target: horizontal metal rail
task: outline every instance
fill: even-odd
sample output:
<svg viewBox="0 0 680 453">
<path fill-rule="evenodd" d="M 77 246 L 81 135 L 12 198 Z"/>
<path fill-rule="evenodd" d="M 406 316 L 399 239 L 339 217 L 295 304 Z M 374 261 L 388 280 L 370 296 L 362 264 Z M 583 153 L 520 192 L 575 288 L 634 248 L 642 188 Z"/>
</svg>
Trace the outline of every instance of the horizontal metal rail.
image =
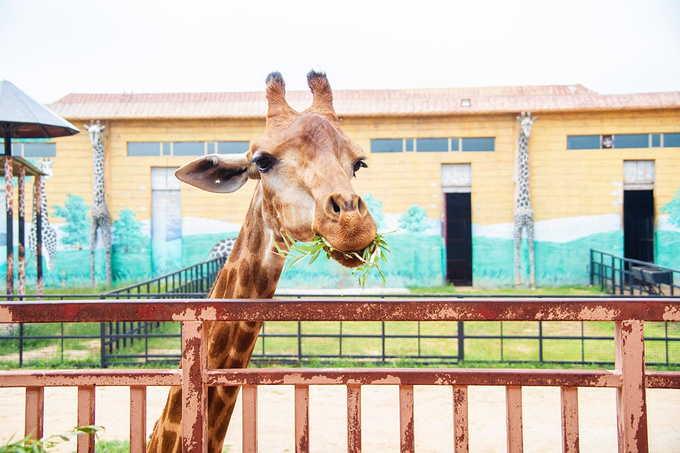
<svg viewBox="0 0 680 453">
<path fill-rule="evenodd" d="M 314 299 L 298 300 L 276 299 L 253 299 L 123 300 L 113 304 L 109 301 L 93 300 L 42 302 L 0 302 L 0 323 L 26 323 L 140 321 L 618 321 L 634 319 L 640 321 L 680 321 L 680 299 L 635 297 L 627 298 L 556 298 L 501 298 L 489 299 L 469 298 L 464 300 L 450 299 L 420 299 L 414 300 L 392 299 L 375 300 L 369 299 Z"/>
</svg>

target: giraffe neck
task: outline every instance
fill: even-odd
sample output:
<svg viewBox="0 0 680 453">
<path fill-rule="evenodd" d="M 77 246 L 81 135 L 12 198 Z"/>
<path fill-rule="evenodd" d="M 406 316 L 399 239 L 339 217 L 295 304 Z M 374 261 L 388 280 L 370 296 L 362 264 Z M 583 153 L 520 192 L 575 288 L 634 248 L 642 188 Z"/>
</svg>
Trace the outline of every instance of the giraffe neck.
<svg viewBox="0 0 680 453">
<path fill-rule="evenodd" d="M 104 190 L 104 147 L 100 138 L 93 147 L 94 151 L 94 178 L 93 201 L 93 206 L 101 206 L 105 205 Z"/>
<path fill-rule="evenodd" d="M 269 298 L 273 297 L 285 260 L 274 253 L 271 231 L 264 225 L 261 206 L 261 190 L 258 184 L 245 221 L 227 261 L 218 276 L 208 298 Z M 208 339 L 208 367 L 213 368 L 245 368 L 249 363 L 262 323 L 256 322 L 212 322 L 207 325 Z M 172 387 L 165 408 L 155 428 L 146 452 L 180 453 L 182 448 L 181 439 L 181 411 L 182 407 L 181 388 Z M 238 394 L 239 387 L 210 387 L 208 391 L 208 425 L 209 452 L 221 452 L 222 446 Z"/>
<path fill-rule="evenodd" d="M 528 139 L 524 133 L 520 132 L 518 147 L 516 167 L 516 180 L 515 203 L 515 212 L 531 212 L 532 209 L 530 197 L 529 176 L 529 166 L 528 143 Z"/>
<path fill-rule="evenodd" d="M 41 197 L 41 217 L 43 228 L 49 225 L 48 212 L 48 207 L 46 198 L 45 193 L 46 195 L 45 184 L 45 179 L 41 178 L 40 188 L 42 196 Z"/>
</svg>

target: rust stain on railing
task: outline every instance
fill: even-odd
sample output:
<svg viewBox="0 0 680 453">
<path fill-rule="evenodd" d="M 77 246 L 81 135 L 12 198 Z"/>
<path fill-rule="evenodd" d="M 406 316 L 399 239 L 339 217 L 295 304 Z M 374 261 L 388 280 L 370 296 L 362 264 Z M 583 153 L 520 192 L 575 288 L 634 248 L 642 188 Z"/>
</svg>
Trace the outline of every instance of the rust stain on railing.
<svg viewBox="0 0 680 453">
<path fill-rule="evenodd" d="M 302 452 L 309 450 L 309 385 L 342 385 L 347 387 L 347 447 L 350 452 L 361 452 L 361 387 L 365 385 L 392 385 L 400 388 L 400 431 L 402 451 L 415 451 L 413 392 L 414 385 L 451 385 L 454 414 L 454 452 L 469 451 L 467 388 L 476 385 L 501 385 L 506 387 L 508 451 L 523 451 L 522 386 L 548 386 L 561 387 L 563 452 L 579 452 L 578 387 L 608 387 L 617 389 L 617 411 L 619 446 L 622 451 L 642 452 L 647 450 L 646 388 L 680 389 L 680 373 L 644 370 L 644 321 L 680 321 L 680 300 L 669 298 L 508 298 L 494 299 L 474 298 L 451 299 L 386 300 L 365 299 L 249 300 L 141 300 L 116 302 L 94 300 L 73 302 L 8 302 L 0 304 L 0 323 L 37 322 L 183 321 L 182 368 L 177 370 L 24 370 L 0 371 L 0 387 L 26 387 L 26 432 L 37 436 L 42 431 L 44 386 L 78 386 L 79 423 L 94 424 L 95 386 L 127 386 L 131 387 L 130 408 L 131 452 L 141 452 L 144 448 L 146 386 L 183 386 L 183 444 L 185 451 L 205 451 L 207 422 L 207 388 L 211 386 L 243 386 L 243 451 L 257 451 L 257 385 L 295 385 L 295 450 Z M 390 369 L 380 368 L 342 369 L 207 369 L 205 334 L 202 321 L 222 321 L 515 321 L 609 321 L 615 324 L 616 370 L 430 369 Z M 78 443 L 78 452 L 93 451 L 93 437 L 85 436 Z"/>
</svg>

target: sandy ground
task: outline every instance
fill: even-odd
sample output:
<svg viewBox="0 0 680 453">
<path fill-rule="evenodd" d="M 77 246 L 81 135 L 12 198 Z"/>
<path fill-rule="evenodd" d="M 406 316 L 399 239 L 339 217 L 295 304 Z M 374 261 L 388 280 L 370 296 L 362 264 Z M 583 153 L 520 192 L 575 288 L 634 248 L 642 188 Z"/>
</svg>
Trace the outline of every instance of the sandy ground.
<svg viewBox="0 0 680 453">
<path fill-rule="evenodd" d="M 363 452 L 399 452 L 398 388 L 394 386 L 364 386 L 362 392 L 362 406 Z M 450 387 L 417 386 L 415 390 L 416 450 L 420 452 L 452 452 L 452 407 Z M 338 386 L 314 386 L 310 388 L 311 451 L 329 453 L 346 451 L 346 389 Z M 525 387 L 523 391 L 524 415 L 524 443 L 526 452 L 560 452 L 560 393 L 558 388 Z M 506 452 L 505 427 L 505 390 L 501 387 L 469 387 L 470 451 L 475 452 Z M 615 389 L 579 389 L 580 440 L 582 452 L 616 452 Z M 281 453 L 294 451 L 293 424 L 293 388 L 288 386 L 259 388 L 259 446 L 261 452 Z M 648 394 L 648 421 L 651 452 L 680 452 L 680 390 L 649 389 Z M 101 387 L 97 389 L 96 410 L 96 423 L 106 427 L 102 440 L 127 439 L 129 427 L 129 389 L 117 387 Z M 45 399 L 45 434 L 69 431 L 76 423 L 76 388 L 47 388 Z M 0 446 L 12 435 L 22 435 L 24 420 L 24 389 L 0 389 Z M 148 391 L 147 427 L 150 432 L 163 407 L 168 387 L 150 387 Z M 241 432 L 240 401 L 226 440 L 229 452 L 240 452 Z M 75 451 L 75 440 L 54 450 L 60 452 Z"/>
</svg>

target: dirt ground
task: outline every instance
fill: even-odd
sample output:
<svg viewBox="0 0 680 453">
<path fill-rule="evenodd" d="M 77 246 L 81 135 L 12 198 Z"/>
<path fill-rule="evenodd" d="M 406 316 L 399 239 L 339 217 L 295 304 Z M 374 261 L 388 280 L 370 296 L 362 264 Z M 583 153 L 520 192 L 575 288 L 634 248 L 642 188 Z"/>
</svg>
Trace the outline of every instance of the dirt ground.
<svg viewBox="0 0 680 453">
<path fill-rule="evenodd" d="M 362 410 L 363 452 L 399 452 L 398 388 L 394 386 L 364 386 L 362 392 Z M 450 387 L 418 386 L 415 390 L 416 451 L 420 452 L 452 452 L 452 403 Z M 314 386 L 310 388 L 311 451 L 328 453 L 346 451 L 346 389 L 338 386 Z M 526 452 L 560 452 L 560 393 L 558 388 L 525 387 L 523 391 L 524 423 L 524 443 Z M 475 452 L 506 452 L 505 427 L 505 390 L 501 387 L 469 387 L 469 404 L 470 451 Z M 581 388 L 579 393 L 580 440 L 582 452 L 613 452 L 617 450 L 615 390 Z M 288 386 L 259 388 L 259 446 L 261 452 L 281 453 L 294 451 L 293 388 Z M 647 390 L 648 404 L 648 421 L 651 452 L 680 452 L 680 390 Z M 107 427 L 102 440 L 127 439 L 129 427 L 129 388 L 102 387 L 97 389 L 96 410 L 97 424 Z M 69 431 L 76 424 L 76 388 L 47 388 L 45 399 L 45 434 Z M 0 446 L 13 435 L 22 436 L 24 419 L 24 389 L 0 389 Z M 153 387 L 148 390 L 147 428 L 150 432 L 162 409 L 167 393 L 167 387 Z M 225 441 L 229 452 L 240 452 L 241 434 L 240 402 Z M 57 452 L 75 452 L 75 440 L 56 448 Z"/>
</svg>

